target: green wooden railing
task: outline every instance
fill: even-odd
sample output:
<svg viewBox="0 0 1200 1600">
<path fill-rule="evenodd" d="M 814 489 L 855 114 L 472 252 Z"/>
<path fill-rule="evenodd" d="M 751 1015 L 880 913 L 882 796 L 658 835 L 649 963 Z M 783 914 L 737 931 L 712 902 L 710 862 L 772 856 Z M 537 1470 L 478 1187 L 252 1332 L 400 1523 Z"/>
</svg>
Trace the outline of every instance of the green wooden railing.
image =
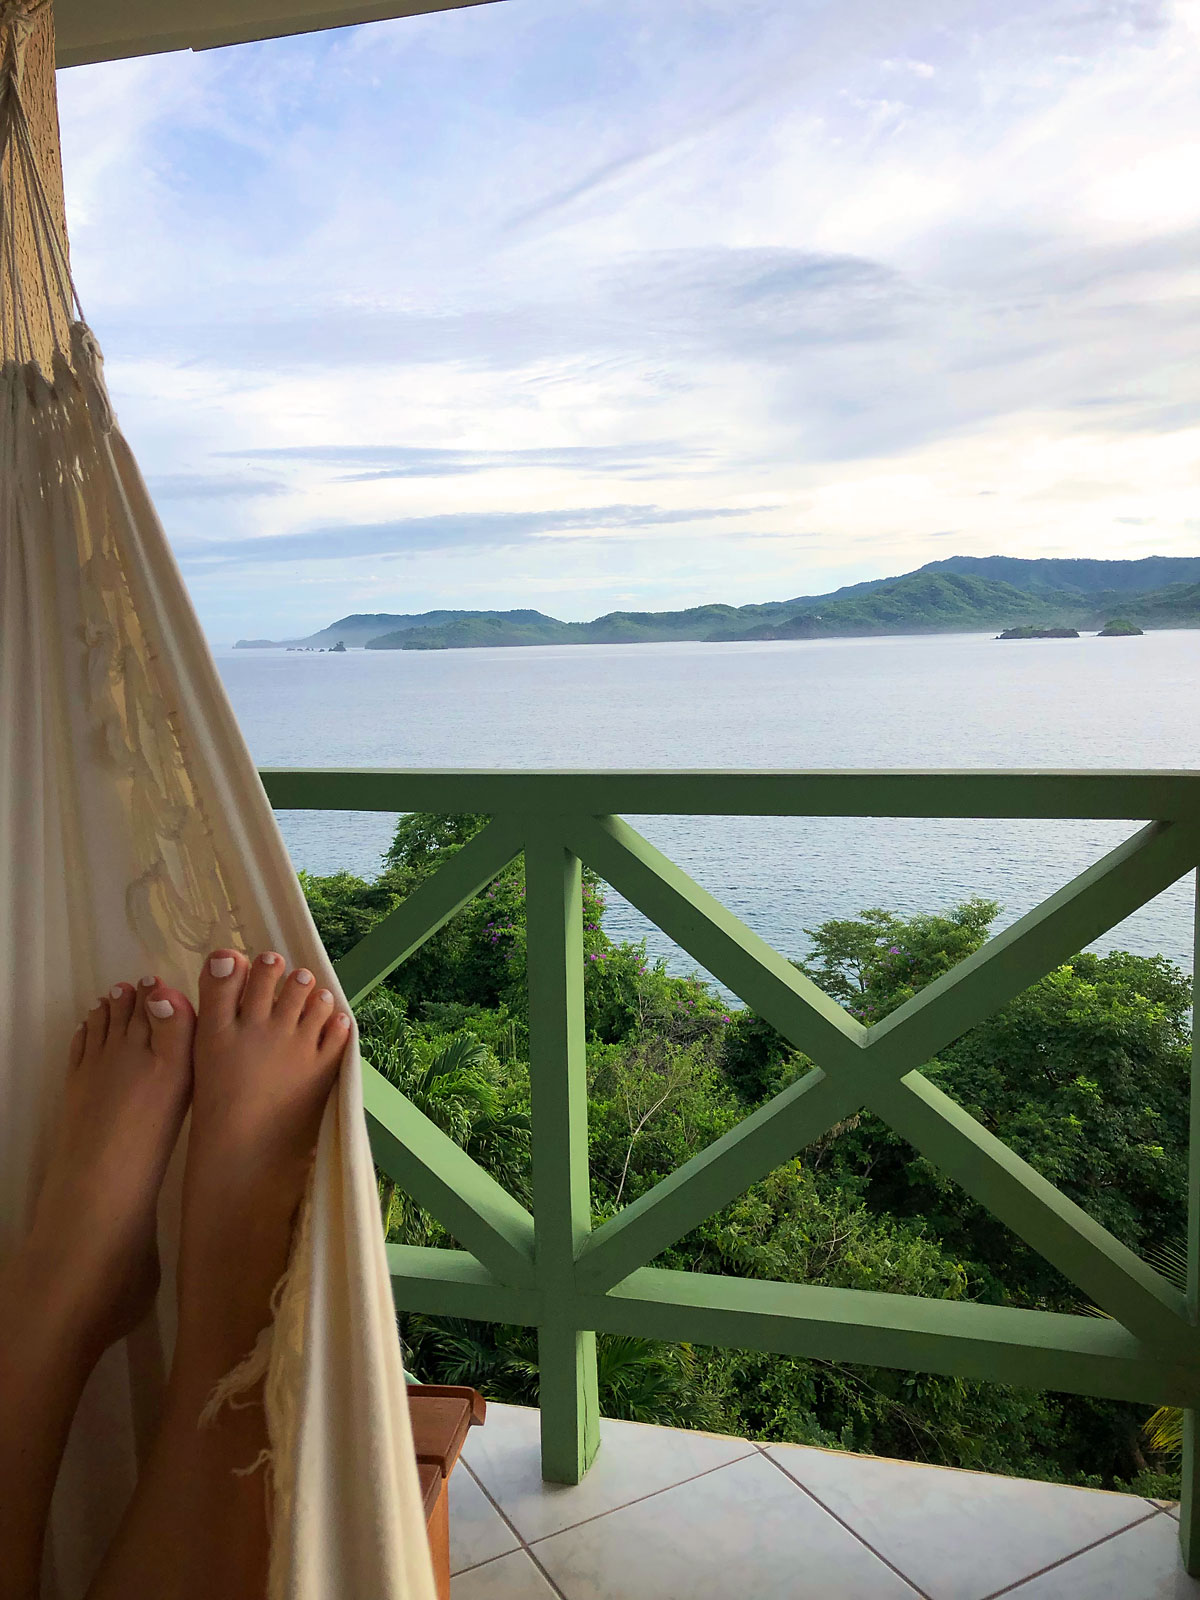
<svg viewBox="0 0 1200 1600">
<path fill-rule="evenodd" d="M 488 814 L 490 823 L 341 960 L 338 970 L 352 1003 L 361 999 L 521 853 L 525 853 L 532 1117 L 532 1215 L 381 1076 L 365 1068 L 365 1099 L 375 1160 L 465 1248 L 387 1247 L 398 1307 L 537 1327 L 543 1476 L 573 1484 L 587 1471 L 598 1446 L 595 1332 L 603 1331 L 917 1370 L 1185 1408 L 1188 1416 L 1181 1535 L 1188 1570 L 1200 1571 L 1200 1496 L 1193 1473 L 1200 1441 L 1192 1420 L 1200 1408 L 1200 1047 L 1194 1050 L 1188 1290 L 1181 1292 L 977 1122 L 918 1070 L 940 1050 L 1200 863 L 1200 773 L 850 773 L 265 771 L 262 778 L 275 808 Z M 1050 898 L 872 1028 L 860 1024 L 621 819 L 621 813 L 1135 820 L 1144 826 Z M 840 1121 L 868 1107 L 1063 1273 L 1107 1318 L 663 1270 L 646 1263 Z M 809 1073 L 595 1230 L 589 1200 L 580 864 L 585 863 L 817 1064 Z"/>
</svg>

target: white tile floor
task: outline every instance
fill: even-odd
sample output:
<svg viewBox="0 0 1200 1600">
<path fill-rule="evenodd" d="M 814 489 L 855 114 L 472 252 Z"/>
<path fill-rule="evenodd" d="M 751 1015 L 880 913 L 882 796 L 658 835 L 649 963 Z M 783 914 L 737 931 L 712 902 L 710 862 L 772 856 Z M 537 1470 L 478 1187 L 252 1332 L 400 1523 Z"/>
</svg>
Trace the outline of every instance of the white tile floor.
<svg viewBox="0 0 1200 1600">
<path fill-rule="evenodd" d="M 913 1600 L 982 1600 L 1001 1593 L 1015 1600 L 1200 1600 L 1200 1583 L 1186 1577 L 1179 1561 L 1175 1509 L 1137 1498 L 791 1446 L 759 1447 L 746 1441 L 608 1420 L 601 1422 L 602 1450 L 583 1484 L 571 1489 L 540 1481 L 537 1411 L 492 1403 L 485 1428 L 473 1431 L 451 1484 L 452 1600 Z"/>
</svg>

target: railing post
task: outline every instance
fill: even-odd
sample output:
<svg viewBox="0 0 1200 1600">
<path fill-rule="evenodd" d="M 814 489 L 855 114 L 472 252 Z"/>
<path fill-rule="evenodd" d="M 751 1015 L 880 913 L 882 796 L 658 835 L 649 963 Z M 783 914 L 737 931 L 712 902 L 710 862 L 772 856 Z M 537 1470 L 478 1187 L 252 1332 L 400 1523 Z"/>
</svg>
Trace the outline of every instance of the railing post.
<svg viewBox="0 0 1200 1600">
<path fill-rule="evenodd" d="M 563 845 L 561 833 L 548 824 L 526 843 L 526 905 L 536 1282 L 544 1310 L 538 1330 L 543 1478 L 554 1483 L 577 1484 L 593 1461 L 599 1442 L 595 1333 L 578 1327 L 575 1314 L 575 1261 L 591 1226 L 583 988 L 581 862 Z"/>
<path fill-rule="evenodd" d="M 1187 1282 L 1188 1311 L 1200 1343 L 1200 872 L 1198 868 L 1196 875 L 1194 938 L 1191 1079 L 1189 1123 Z M 1194 1577 L 1200 1576 L 1200 1415 L 1192 1408 L 1184 1411 L 1184 1427 L 1180 1519 L 1180 1539 L 1183 1562 L 1188 1573 Z"/>
</svg>

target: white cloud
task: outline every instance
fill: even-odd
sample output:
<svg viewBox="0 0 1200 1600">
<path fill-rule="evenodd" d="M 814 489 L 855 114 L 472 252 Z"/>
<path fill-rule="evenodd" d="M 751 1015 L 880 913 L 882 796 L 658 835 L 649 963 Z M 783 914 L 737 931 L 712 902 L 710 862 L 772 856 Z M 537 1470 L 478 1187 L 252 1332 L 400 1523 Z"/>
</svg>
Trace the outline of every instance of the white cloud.
<svg viewBox="0 0 1200 1600">
<path fill-rule="evenodd" d="M 444 518 L 533 519 L 565 506 L 757 507 L 751 520 L 547 540 L 536 533 L 507 551 L 433 549 L 363 574 L 295 559 L 271 582 L 194 576 L 201 614 L 216 637 L 306 628 L 352 608 L 530 604 L 580 617 L 617 605 L 777 598 L 905 568 L 951 553 L 1138 555 L 1195 549 L 1194 467 L 1200 412 L 1196 303 L 1200 224 L 1197 6 L 1142 0 L 984 0 L 792 4 L 784 0 L 506 0 L 505 4 L 218 52 L 76 70 L 59 77 L 76 277 L 108 355 L 117 407 L 147 471 L 169 487 L 162 511 L 178 542 L 302 536 L 312 530 Z M 254 455 L 334 446 L 482 453 L 478 469 L 379 475 L 303 454 Z M 648 439 L 662 444 L 661 471 L 631 450 Z"/>
</svg>

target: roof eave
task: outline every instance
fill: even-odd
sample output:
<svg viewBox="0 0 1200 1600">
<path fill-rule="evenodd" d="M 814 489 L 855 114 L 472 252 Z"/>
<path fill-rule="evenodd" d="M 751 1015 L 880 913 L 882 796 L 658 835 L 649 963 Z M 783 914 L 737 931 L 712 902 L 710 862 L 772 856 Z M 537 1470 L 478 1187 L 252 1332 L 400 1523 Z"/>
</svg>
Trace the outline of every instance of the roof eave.
<svg viewBox="0 0 1200 1600">
<path fill-rule="evenodd" d="M 187 49 L 200 50 L 483 4 L 497 0 L 345 0 L 339 4 L 326 0 L 305 6 L 301 0 L 267 0 L 256 5 L 188 7 L 192 12 L 231 10 L 240 14 L 206 26 L 200 19 L 177 26 L 180 5 L 109 7 L 99 0 L 58 0 L 56 63 L 61 68 Z M 131 29 L 126 19 L 130 9 L 164 13 L 158 20 Z"/>
</svg>

